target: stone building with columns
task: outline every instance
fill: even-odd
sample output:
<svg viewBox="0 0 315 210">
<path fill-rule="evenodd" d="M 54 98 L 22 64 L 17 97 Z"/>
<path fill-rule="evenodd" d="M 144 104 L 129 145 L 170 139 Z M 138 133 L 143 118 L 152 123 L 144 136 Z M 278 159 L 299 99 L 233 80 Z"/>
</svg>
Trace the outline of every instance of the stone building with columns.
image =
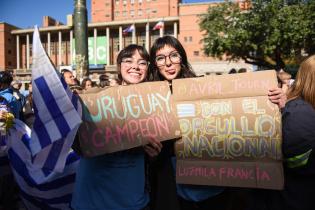
<svg viewBox="0 0 315 210">
<path fill-rule="evenodd" d="M 166 35 L 170 35 L 178 38 L 186 50 L 189 60 L 198 75 L 220 74 L 228 72 L 232 68 L 240 68 L 244 67 L 250 70 L 251 66 L 242 62 L 232 63 L 209 57 L 203 54 L 202 33 L 198 25 L 199 15 L 206 12 L 209 6 L 214 6 L 221 2 L 220 0 L 195 3 L 186 3 L 190 1 L 170 0 L 91 0 L 91 21 L 88 25 L 89 43 L 89 58 L 90 70 L 92 79 L 97 80 L 98 74 L 112 74 L 116 72 L 116 58 L 120 50 L 124 47 L 132 43 L 138 44 L 144 46 L 148 51 L 156 38 Z M 58 69 L 70 67 L 74 67 L 74 38 L 72 19 L 70 15 L 65 25 L 46 17 L 43 18 L 43 26 L 39 28 L 42 42 L 45 49 L 51 60 Z M 33 29 L 18 29 L 13 26 L 6 26 L 6 37 L 5 42 L 10 39 L 11 51 L 11 66 L 4 65 L 4 67 L 0 66 L 0 68 L 14 70 L 16 76 L 21 80 L 27 82 L 30 80 L 30 71 L 32 63 L 32 37 Z M 160 20 L 165 26 L 157 30 L 152 29 Z M 124 33 L 124 29 L 130 26 L 134 27 L 132 31 L 128 33 Z M 0 23 L 0 28 L 2 24 L 9 25 L 4 23 Z M 0 60 L 4 57 L 0 55 Z"/>
</svg>

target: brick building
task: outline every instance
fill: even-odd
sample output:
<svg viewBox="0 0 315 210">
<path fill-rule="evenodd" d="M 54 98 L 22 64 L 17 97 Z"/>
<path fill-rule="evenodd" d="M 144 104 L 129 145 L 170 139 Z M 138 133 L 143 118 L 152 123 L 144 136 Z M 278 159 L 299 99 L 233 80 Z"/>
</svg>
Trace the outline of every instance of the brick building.
<svg viewBox="0 0 315 210">
<path fill-rule="evenodd" d="M 133 43 L 139 44 L 149 49 L 156 38 L 165 35 L 171 35 L 178 38 L 183 45 L 187 52 L 189 60 L 197 74 L 218 74 L 225 73 L 232 68 L 239 68 L 244 67 L 251 70 L 251 66 L 241 62 L 235 63 L 231 63 L 214 59 L 203 54 L 202 33 L 199 28 L 198 21 L 198 15 L 205 13 L 209 6 L 214 6 L 224 0 L 211 0 L 198 2 L 194 1 L 166 0 L 91 0 L 91 21 L 88 25 L 89 41 L 89 63 L 92 70 L 92 78 L 96 78 L 99 73 L 107 72 L 111 73 L 115 72 L 115 61 L 119 52 L 123 47 Z M 3 57 L 0 53 L 0 69 L 14 69 L 17 76 L 23 80 L 28 81 L 32 62 L 31 46 L 33 29 L 17 29 L 5 23 L 0 23 L 0 29 L 4 28 L 7 44 L 1 44 L 1 46 L 7 46 Z M 41 39 L 44 46 L 50 58 L 57 68 L 64 68 L 64 66 L 73 66 L 74 42 L 75 39 L 73 31 L 72 19 L 69 16 L 65 26 L 49 17 L 43 17 L 43 25 L 40 29 Z M 159 21 L 165 26 L 157 30 L 152 30 Z M 134 29 L 128 33 L 124 33 L 124 30 L 129 27 Z M 3 61 L 9 64 L 9 57 L 11 60 L 11 65 L 2 65 Z M 10 56 L 5 53 L 9 53 L 9 47 L 11 52 Z"/>
</svg>

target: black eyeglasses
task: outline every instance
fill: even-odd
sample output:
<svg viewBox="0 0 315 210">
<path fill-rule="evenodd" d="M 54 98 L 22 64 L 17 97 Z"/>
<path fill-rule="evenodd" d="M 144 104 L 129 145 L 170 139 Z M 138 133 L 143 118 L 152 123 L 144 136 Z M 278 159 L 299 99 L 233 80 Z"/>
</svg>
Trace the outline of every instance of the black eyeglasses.
<svg viewBox="0 0 315 210">
<path fill-rule="evenodd" d="M 166 58 L 168 57 L 172 64 L 179 64 L 181 62 L 181 58 L 180 54 L 176 51 L 171 52 L 169 55 L 158 55 L 155 59 L 156 64 L 159 68 L 159 66 L 164 66 L 166 63 Z"/>
</svg>

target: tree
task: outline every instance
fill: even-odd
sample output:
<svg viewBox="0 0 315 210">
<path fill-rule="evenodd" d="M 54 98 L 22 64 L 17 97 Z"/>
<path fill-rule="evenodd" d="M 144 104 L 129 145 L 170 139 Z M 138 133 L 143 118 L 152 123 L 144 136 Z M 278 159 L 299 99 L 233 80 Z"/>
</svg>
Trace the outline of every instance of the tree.
<svg viewBox="0 0 315 210">
<path fill-rule="evenodd" d="M 229 60 L 234 60 L 242 59 L 247 63 L 253 64 L 265 68 L 274 69 L 278 70 L 283 69 L 288 65 L 297 63 L 308 53 L 310 54 L 315 52 L 315 21 L 313 12 L 315 8 L 315 0 L 304 1 L 300 0 L 257 0 L 251 2 L 251 6 L 249 10 L 243 11 L 235 3 L 228 1 L 217 6 L 209 7 L 207 13 L 201 16 L 200 23 L 200 27 L 205 32 L 203 41 L 205 54 L 217 57 L 221 57 L 226 54 Z"/>
</svg>

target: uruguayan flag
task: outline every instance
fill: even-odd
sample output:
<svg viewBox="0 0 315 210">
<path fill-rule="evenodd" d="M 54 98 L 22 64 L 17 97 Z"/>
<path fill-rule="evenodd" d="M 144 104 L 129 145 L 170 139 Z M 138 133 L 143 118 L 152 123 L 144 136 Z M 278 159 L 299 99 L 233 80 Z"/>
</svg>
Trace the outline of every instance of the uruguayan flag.
<svg viewBox="0 0 315 210">
<path fill-rule="evenodd" d="M 32 71 L 33 93 L 33 98 L 35 113 L 35 120 L 32 132 L 22 121 L 16 120 L 13 128 L 11 128 L 4 145 L 0 146 L 6 149 L 13 173 L 21 191 L 21 196 L 27 208 L 31 210 L 42 209 L 58 209 L 62 210 L 71 209 L 70 205 L 73 189 L 76 168 L 79 161 L 79 156 L 72 151 L 71 146 L 80 123 L 81 123 L 81 106 L 78 100 L 77 96 L 73 95 L 54 68 L 46 54 L 41 44 L 37 27 L 36 26 L 33 37 L 33 67 Z"/>
<path fill-rule="evenodd" d="M 179 118 L 190 117 L 195 117 L 196 115 L 196 109 L 194 104 L 177 104 L 177 115 Z"/>
<path fill-rule="evenodd" d="M 51 150 L 55 147 L 51 145 L 45 148 L 45 150 L 40 152 L 34 156 L 31 155 L 30 145 L 32 141 L 30 137 L 31 131 L 24 123 L 18 120 L 15 120 L 15 125 L 10 130 L 7 141 L 8 153 L 9 158 L 13 173 L 20 190 L 20 195 L 28 210 L 47 209 L 55 209 L 64 210 L 71 209 L 70 206 L 73 190 L 75 177 L 75 173 L 79 160 L 79 156 L 72 151 L 66 152 L 66 159 L 62 173 L 55 172 L 44 168 L 40 169 L 36 165 L 42 162 L 47 162 L 50 157 L 52 161 L 58 161 L 58 158 L 46 154 L 51 154 Z"/>
<path fill-rule="evenodd" d="M 55 69 L 48 57 L 41 43 L 39 33 L 37 27 L 35 27 L 33 38 L 33 54 L 32 75 L 33 95 L 35 119 L 31 136 L 30 149 L 33 156 L 41 152 L 43 152 L 48 155 L 42 160 L 34 163 L 34 167 L 42 168 L 44 169 L 62 172 L 63 170 L 64 163 L 67 157 L 67 153 L 72 145 L 74 137 L 81 122 L 80 110 L 76 110 L 81 108 L 77 96 L 72 93 Z"/>
</svg>

